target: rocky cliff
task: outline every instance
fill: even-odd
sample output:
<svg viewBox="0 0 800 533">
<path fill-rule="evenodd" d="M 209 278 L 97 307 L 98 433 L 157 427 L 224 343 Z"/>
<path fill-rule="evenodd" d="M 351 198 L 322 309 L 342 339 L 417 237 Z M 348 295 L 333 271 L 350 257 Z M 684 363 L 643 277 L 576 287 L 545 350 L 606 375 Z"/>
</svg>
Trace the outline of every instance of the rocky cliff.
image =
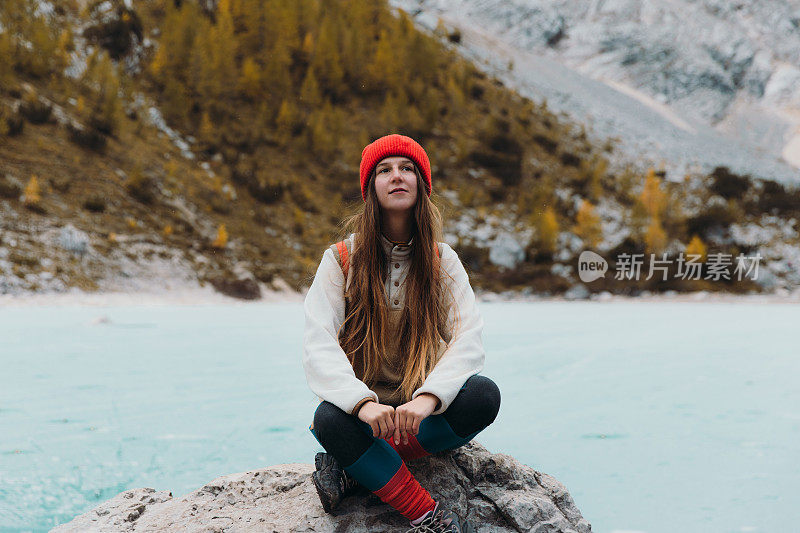
<svg viewBox="0 0 800 533">
<path fill-rule="evenodd" d="M 408 522 L 373 495 L 365 491 L 346 499 L 333 516 L 323 511 L 311 480 L 312 464 L 287 464 L 219 477 L 191 494 L 175 498 L 170 492 L 144 488 L 126 491 L 66 524 L 52 530 L 57 533 L 99 531 L 238 531 L 283 532 L 313 531 L 322 532 L 378 532 L 403 531 L 408 528 Z M 461 448 L 409 463 L 409 467 L 420 482 L 436 499 L 440 498 L 474 520 L 480 533 L 519 532 L 555 533 L 560 532 L 589 533 L 592 527 L 582 516 L 565 487 L 549 475 L 536 471 L 505 454 L 492 454 L 479 444 L 471 443 Z"/>
<path fill-rule="evenodd" d="M 590 124 L 599 137 L 619 137 L 619 153 L 664 159 L 668 173 L 678 180 L 695 166 L 709 169 L 721 163 L 739 172 L 795 183 L 800 159 L 800 114 L 800 55 L 800 8 L 796 2 L 781 0 L 740 0 L 732 3 L 719 0 L 584 0 L 580 1 L 546 0 L 531 2 L 519 0 L 392 0 L 392 4 L 410 11 L 421 25 L 435 27 L 439 19 L 459 33 L 460 52 L 500 69 L 496 74 L 521 93 L 537 100 L 545 98 L 549 106 Z"/>
</svg>

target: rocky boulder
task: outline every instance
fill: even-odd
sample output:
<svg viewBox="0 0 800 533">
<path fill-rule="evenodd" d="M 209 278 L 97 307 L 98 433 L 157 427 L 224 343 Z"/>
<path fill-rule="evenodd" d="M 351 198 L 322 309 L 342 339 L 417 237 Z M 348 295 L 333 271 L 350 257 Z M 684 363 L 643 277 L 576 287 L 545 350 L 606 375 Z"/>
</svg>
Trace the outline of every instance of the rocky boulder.
<svg viewBox="0 0 800 533">
<path fill-rule="evenodd" d="M 314 466 L 307 464 L 286 464 L 221 477 L 187 495 L 175 498 L 169 492 L 143 488 L 126 491 L 75 519 L 52 530 L 56 533 L 102 531 L 206 531 L 301 532 L 299 531 L 369 533 L 405 531 L 410 526 L 402 516 L 365 490 L 344 500 L 334 516 L 323 511 L 311 479 Z M 481 444 L 471 443 L 466 446 L 409 463 L 410 470 L 435 499 L 441 498 L 461 513 L 466 513 L 477 524 L 479 533 L 520 532 L 553 533 L 558 532 L 587 533 L 592 530 L 564 486 L 552 477 L 522 464 L 509 455 L 489 453 Z"/>
</svg>

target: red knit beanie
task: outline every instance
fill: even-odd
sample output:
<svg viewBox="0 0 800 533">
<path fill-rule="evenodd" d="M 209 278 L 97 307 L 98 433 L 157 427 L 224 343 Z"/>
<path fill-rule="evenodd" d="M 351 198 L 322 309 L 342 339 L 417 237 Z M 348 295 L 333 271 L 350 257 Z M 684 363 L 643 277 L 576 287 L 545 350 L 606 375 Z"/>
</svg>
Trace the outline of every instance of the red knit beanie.
<svg viewBox="0 0 800 533">
<path fill-rule="evenodd" d="M 360 178 L 362 197 L 366 202 L 366 191 L 371 174 L 377 164 L 384 158 L 394 156 L 404 156 L 410 158 L 417 166 L 425 182 L 427 195 L 430 197 L 432 187 L 430 161 L 424 149 L 415 141 L 409 137 L 397 134 L 391 134 L 382 137 L 369 144 L 363 149 L 360 167 Z"/>
</svg>

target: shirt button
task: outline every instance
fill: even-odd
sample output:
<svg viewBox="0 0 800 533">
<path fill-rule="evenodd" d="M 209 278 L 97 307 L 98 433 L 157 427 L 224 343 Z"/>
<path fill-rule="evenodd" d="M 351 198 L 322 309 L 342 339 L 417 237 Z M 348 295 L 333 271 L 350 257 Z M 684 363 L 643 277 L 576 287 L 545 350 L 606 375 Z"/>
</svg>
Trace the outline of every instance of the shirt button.
<svg viewBox="0 0 800 533">
<path fill-rule="evenodd" d="M 399 263 L 395 263 L 394 267 L 396 268 L 396 269 L 400 267 L 400 264 Z"/>
<path fill-rule="evenodd" d="M 395 286 L 399 286 L 399 282 L 397 281 L 395 281 L 394 284 Z"/>
<path fill-rule="evenodd" d="M 394 300 L 394 304 L 397 305 L 399 305 L 399 300 Z"/>
</svg>

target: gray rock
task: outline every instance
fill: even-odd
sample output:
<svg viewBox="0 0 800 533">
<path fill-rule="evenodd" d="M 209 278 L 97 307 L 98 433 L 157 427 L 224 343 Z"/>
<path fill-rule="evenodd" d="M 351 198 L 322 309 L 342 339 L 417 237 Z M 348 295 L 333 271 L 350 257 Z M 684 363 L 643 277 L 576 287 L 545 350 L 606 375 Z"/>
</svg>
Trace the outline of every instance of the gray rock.
<svg viewBox="0 0 800 533">
<path fill-rule="evenodd" d="M 567 262 L 585 248 L 583 242 L 576 234 L 569 232 L 561 232 L 558 237 L 557 244 L 557 251 L 555 255 L 556 260 L 562 262 Z"/>
<path fill-rule="evenodd" d="M 555 275 L 557 275 L 569 279 L 572 275 L 572 266 L 559 263 L 554 263 L 551 265 L 550 272 Z"/>
<path fill-rule="evenodd" d="M 590 293 L 588 289 L 583 284 L 579 284 L 573 286 L 564 293 L 565 299 L 570 300 L 584 300 L 589 299 Z"/>
<path fill-rule="evenodd" d="M 196 491 L 178 498 L 165 491 L 143 488 L 126 491 L 66 524 L 53 528 L 54 533 L 106 531 L 225 531 L 290 532 L 302 531 L 372 533 L 405 531 L 409 526 L 404 518 L 366 490 L 344 500 L 335 515 L 326 514 L 321 506 L 310 477 L 315 467 L 305 464 L 288 464 L 220 477 Z M 411 462 L 409 467 L 421 484 L 429 490 L 435 499 L 442 499 L 459 512 L 466 513 L 478 525 L 480 533 L 521 532 L 554 533 L 589 533 L 592 527 L 582 516 L 565 487 L 549 475 L 538 472 L 505 454 L 490 454 L 481 444 L 471 443 L 461 448 Z"/>
<path fill-rule="evenodd" d="M 60 230 L 56 239 L 57 244 L 63 249 L 82 257 L 89 251 L 89 236 L 84 232 L 75 228 L 72 224 L 68 224 Z"/>
<path fill-rule="evenodd" d="M 507 232 L 501 232 L 494 240 L 489 249 L 489 260 L 496 265 L 511 269 L 519 265 L 525 258 L 525 251 L 523 245 L 511 234 Z"/>
</svg>

